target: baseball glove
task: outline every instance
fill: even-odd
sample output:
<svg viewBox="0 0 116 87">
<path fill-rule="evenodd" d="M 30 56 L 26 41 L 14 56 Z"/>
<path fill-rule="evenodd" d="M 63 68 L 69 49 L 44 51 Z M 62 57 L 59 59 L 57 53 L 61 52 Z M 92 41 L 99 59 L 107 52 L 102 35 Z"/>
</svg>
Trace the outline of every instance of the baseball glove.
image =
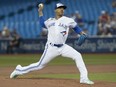
<svg viewBox="0 0 116 87">
<path fill-rule="evenodd" d="M 77 41 L 77 45 L 80 46 L 84 43 L 87 37 L 87 35 L 86 34 L 82 34 L 82 36 L 81 34 Z"/>
</svg>

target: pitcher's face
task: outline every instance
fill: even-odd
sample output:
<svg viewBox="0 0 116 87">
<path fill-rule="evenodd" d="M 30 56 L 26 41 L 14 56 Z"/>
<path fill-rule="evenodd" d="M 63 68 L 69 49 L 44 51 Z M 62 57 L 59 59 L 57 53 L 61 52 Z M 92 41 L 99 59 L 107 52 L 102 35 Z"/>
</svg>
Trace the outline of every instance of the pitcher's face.
<svg viewBox="0 0 116 87">
<path fill-rule="evenodd" d="M 64 8 L 60 7 L 62 8 L 57 8 L 55 11 L 56 15 L 61 16 L 65 15 L 64 14 Z"/>
</svg>

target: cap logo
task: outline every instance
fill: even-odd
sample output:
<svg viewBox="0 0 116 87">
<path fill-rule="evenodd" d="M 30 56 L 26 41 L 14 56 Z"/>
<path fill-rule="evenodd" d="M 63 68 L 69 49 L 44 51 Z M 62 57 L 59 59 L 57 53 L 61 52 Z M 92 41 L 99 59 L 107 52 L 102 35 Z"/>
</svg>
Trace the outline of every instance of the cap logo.
<svg viewBox="0 0 116 87">
<path fill-rule="evenodd" d="M 57 7 L 64 6 L 63 4 L 59 3 L 58 2 Z"/>
</svg>

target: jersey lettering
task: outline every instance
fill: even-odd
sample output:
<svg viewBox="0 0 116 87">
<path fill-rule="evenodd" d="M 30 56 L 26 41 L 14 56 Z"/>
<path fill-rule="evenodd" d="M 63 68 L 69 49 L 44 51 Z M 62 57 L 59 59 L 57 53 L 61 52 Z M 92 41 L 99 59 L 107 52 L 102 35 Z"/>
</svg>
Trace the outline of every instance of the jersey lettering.
<svg viewBox="0 0 116 87">
<path fill-rule="evenodd" d="M 58 26 L 62 27 L 66 29 L 67 29 L 67 26 L 65 24 L 59 23 L 60 24 Z"/>
</svg>

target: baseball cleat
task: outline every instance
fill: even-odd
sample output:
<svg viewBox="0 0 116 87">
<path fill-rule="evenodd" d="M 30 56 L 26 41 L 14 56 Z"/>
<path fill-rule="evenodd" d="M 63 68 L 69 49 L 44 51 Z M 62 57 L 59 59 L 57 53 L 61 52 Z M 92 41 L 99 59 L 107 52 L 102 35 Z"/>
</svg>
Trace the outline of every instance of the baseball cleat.
<svg viewBox="0 0 116 87">
<path fill-rule="evenodd" d="M 85 84 L 89 84 L 90 85 L 94 84 L 94 82 L 88 79 L 89 80 L 81 80 L 80 83 Z"/>
<path fill-rule="evenodd" d="M 18 69 L 22 66 L 21 65 L 17 65 L 17 67 L 16 68 L 11 74 L 10 76 L 11 80 L 12 78 L 16 78 L 18 75 L 22 75 L 21 74 L 19 71 L 15 70 Z"/>
</svg>

